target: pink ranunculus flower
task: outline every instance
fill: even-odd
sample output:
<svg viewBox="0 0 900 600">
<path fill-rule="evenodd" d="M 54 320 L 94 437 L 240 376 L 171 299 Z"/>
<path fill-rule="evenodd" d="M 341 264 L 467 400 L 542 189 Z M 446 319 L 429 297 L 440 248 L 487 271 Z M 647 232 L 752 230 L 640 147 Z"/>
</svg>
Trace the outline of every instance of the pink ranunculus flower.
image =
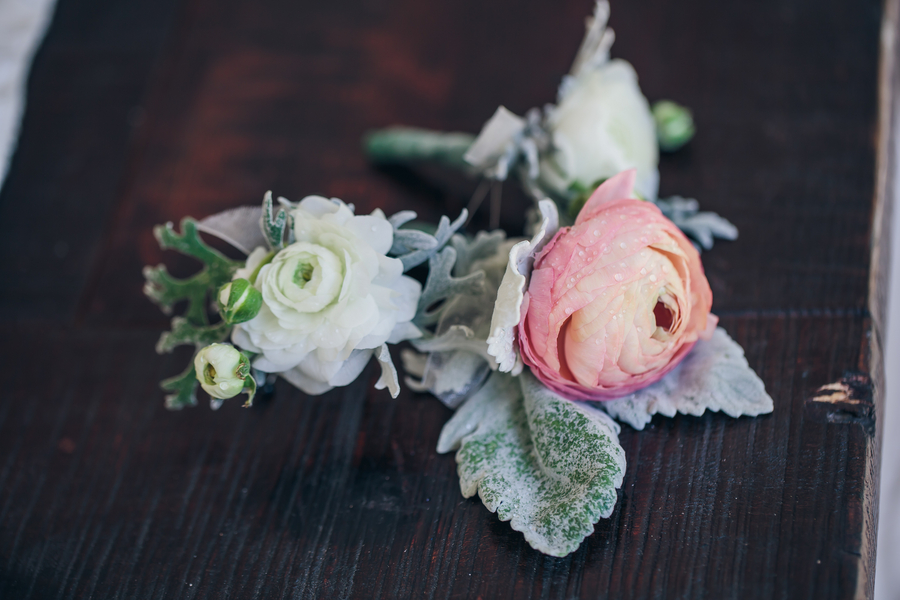
<svg viewBox="0 0 900 600">
<path fill-rule="evenodd" d="M 590 197 L 572 227 L 561 229 L 536 257 L 517 330 L 523 360 L 543 383 L 567 398 L 583 400 L 605 400 L 625 396 L 662 378 L 686 356 L 698 338 L 711 336 L 718 319 L 710 313 L 712 295 L 698 253 L 684 234 L 651 203 L 631 198 L 636 173 L 632 169 L 607 180 Z"/>
</svg>

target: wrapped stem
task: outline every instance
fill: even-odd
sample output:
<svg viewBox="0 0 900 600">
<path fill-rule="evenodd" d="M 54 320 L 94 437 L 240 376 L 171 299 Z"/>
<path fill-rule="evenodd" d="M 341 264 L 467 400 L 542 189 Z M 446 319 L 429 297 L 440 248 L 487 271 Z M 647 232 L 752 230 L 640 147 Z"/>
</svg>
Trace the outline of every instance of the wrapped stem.
<svg viewBox="0 0 900 600">
<path fill-rule="evenodd" d="M 373 162 L 384 164 L 430 161 L 442 163 L 457 168 L 467 168 L 467 164 L 462 158 L 476 138 L 471 134 L 455 132 L 449 133 L 423 129 L 397 126 L 370 132 L 365 136 L 363 143 L 364 150 Z"/>
</svg>

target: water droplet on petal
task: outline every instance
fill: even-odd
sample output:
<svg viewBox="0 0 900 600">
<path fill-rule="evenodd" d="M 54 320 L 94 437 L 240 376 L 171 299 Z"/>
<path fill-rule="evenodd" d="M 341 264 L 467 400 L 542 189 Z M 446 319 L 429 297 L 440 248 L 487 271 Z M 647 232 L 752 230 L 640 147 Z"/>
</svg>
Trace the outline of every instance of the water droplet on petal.
<svg viewBox="0 0 900 600">
<path fill-rule="evenodd" d="M 621 244 L 620 242 L 620 247 L 624 249 L 628 246 L 625 244 L 627 243 L 623 242 Z"/>
<path fill-rule="evenodd" d="M 640 274 L 642 275 L 646 275 L 646 270 L 647 269 L 643 268 L 640 270 Z"/>
<path fill-rule="evenodd" d="M 603 225 L 607 224 L 607 221 L 605 220 L 601 220 L 601 224 Z"/>
<path fill-rule="evenodd" d="M 638 333 L 642 332 L 642 328 L 640 327 L 636 327 L 636 329 Z"/>
<path fill-rule="evenodd" d="M 600 231 L 598 230 L 594 230 L 593 233 L 594 236 L 598 236 L 600 235 Z"/>
<path fill-rule="evenodd" d="M 570 307 L 567 307 L 565 310 L 566 314 L 571 314 L 573 311 L 574 310 Z"/>
<path fill-rule="evenodd" d="M 574 277 L 570 277 L 570 282 L 574 282 L 573 283 L 575 282 L 575 278 Z"/>
<path fill-rule="evenodd" d="M 614 277 L 616 281 L 621 281 L 623 280 L 623 276 L 621 273 L 617 273 Z"/>
<path fill-rule="evenodd" d="M 649 277 L 649 279 L 652 283 L 653 282 L 657 281 L 657 279 L 656 275 L 652 275 L 652 273 Z"/>
<path fill-rule="evenodd" d="M 582 257 L 585 256 L 585 252 L 582 250 L 578 252 L 578 255 Z"/>
</svg>

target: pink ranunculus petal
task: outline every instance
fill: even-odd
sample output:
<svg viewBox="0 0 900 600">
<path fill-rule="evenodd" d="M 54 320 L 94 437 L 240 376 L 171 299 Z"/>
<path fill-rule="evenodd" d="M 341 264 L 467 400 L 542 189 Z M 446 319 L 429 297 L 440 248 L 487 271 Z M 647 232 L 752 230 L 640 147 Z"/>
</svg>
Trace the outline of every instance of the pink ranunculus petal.
<svg viewBox="0 0 900 600">
<path fill-rule="evenodd" d="M 561 229 L 536 258 L 518 330 L 518 339 L 523 360 L 546 386 L 571 399 L 602 400 L 621 397 L 656 381 L 674 368 L 698 339 L 715 329 L 716 317 L 709 314 L 713 298 L 696 250 L 684 234 L 651 203 L 630 198 L 635 173 L 626 171 L 605 182 L 587 202 L 574 227 Z"/>
<path fill-rule="evenodd" d="M 608 202 L 621 199 L 633 197 L 633 191 L 637 173 L 635 168 L 622 172 L 606 180 L 594 191 L 581 210 L 576 220 L 576 225 L 591 219 Z"/>
</svg>

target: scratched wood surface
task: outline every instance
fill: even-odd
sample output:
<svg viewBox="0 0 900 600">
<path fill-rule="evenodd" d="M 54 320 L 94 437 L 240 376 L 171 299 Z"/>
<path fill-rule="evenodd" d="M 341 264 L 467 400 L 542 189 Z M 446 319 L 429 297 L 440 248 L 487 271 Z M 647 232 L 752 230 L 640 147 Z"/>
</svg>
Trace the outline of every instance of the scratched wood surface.
<svg viewBox="0 0 900 600">
<path fill-rule="evenodd" d="M 662 193 L 694 196 L 741 228 L 739 241 L 719 244 L 703 257 L 722 324 L 741 345 L 776 402 L 772 416 L 734 420 L 717 414 L 656 420 L 643 433 L 622 428 L 629 468 L 614 512 L 569 558 L 545 558 L 474 499 L 461 498 L 453 457 L 435 454 L 436 437 L 451 412 L 434 399 L 405 391 L 395 400 L 371 388 L 378 374 L 372 365 L 355 384 L 312 398 L 280 382 L 273 396 L 247 411 L 230 402 L 220 410 L 165 411 L 157 381 L 182 369 L 186 355 L 157 356 L 152 349 L 167 320 L 141 294 L 141 265 L 166 261 L 176 274 L 188 274 L 194 265 L 155 247 L 151 225 L 259 201 L 266 189 L 296 199 L 312 192 L 340 197 L 362 210 L 413 208 L 426 218 L 459 213 L 476 183 L 436 168 L 376 169 L 367 164 L 358 143 L 366 129 L 397 123 L 474 132 L 501 102 L 518 113 L 554 100 L 556 85 L 574 55 L 591 2 L 357 0 L 305 3 L 282 0 L 62 0 L 32 73 L 21 141 L 0 197 L 0 354 L 5 392 L 0 400 L 0 598 L 856 598 L 872 594 L 881 306 L 870 256 L 888 237 L 871 220 L 889 209 L 876 157 L 893 114 L 879 112 L 879 33 L 884 13 L 896 18 L 895 3 L 797 0 L 724 3 L 717 0 L 613 0 L 614 55 L 633 62 L 649 99 L 671 98 L 693 108 L 699 132 L 687 150 L 661 159 Z M 819 388 L 851 373 L 852 394 L 834 406 L 815 400 Z M 514 232 L 522 226 L 521 194 L 505 189 L 502 226 Z"/>
</svg>

